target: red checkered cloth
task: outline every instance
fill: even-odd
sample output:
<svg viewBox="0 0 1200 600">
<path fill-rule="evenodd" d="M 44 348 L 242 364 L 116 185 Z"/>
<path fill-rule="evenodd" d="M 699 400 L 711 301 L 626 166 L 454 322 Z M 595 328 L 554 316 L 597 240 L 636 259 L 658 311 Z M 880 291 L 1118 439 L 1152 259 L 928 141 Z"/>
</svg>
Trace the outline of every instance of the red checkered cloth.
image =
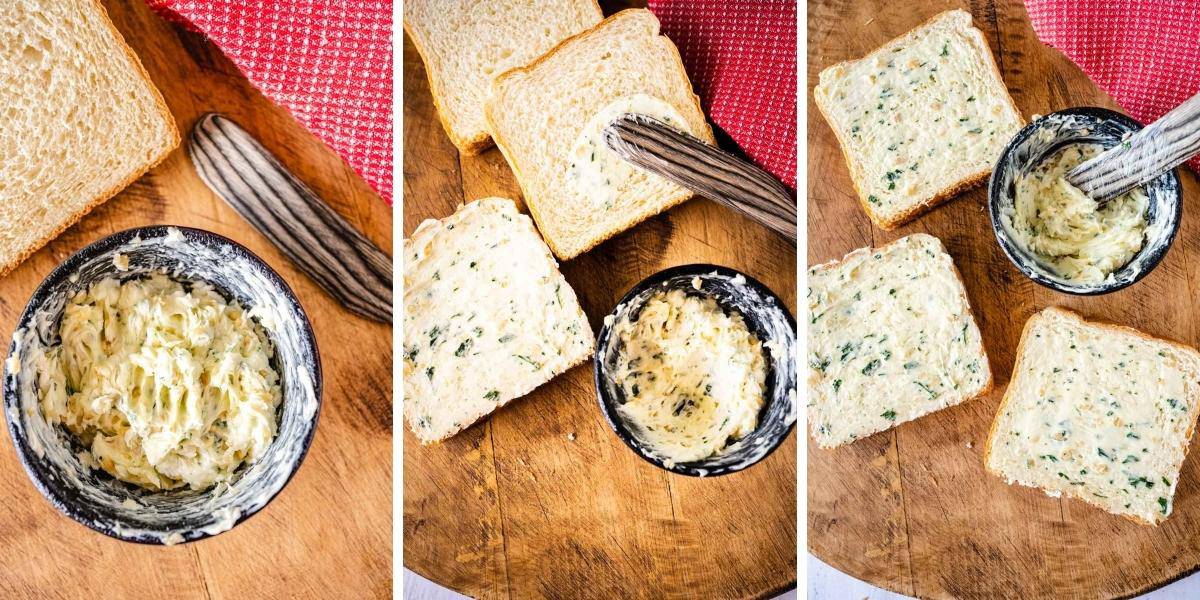
<svg viewBox="0 0 1200 600">
<path fill-rule="evenodd" d="M 145 0 L 164 18 L 204 34 L 217 45 L 266 96 L 289 110 L 297 120 L 325 142 L 388 202 L 392 204 L 392 3 L 388 0 Z"/>
<path fill-rule="evenodd" d="M 797 68 L 797 17 L 795 0 L 649 0 L 649 7 L 661 21 L 663 32 L 678 46 L 691 80 L 709 118 L 728 134 L 752 160 L 794 189 L 796 185 L 797 129 Z"/>
<path fill-rule="evenodd" d="M 1026 5 L 1035 33 L 1045 43 L 1061 51 L 1131 116 L 1145 124 L 1150 123 L 1200 91 L 1200 0 L 1026 0 Z M 1195 157 L 1187 164 L 1200 173 L 1200 157 Z"/>
</svg>

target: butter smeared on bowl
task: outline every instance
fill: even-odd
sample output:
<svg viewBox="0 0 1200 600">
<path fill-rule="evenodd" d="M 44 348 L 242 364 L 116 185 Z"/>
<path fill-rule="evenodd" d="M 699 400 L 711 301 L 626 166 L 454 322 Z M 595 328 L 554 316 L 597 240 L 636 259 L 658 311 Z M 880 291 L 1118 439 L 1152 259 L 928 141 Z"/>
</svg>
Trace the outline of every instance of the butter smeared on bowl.
<svg viewBox="0 0 1200 600">
<path fill-rule="evenodd" d="M 125 280 L 105 278 L 74 294 L 65 304 L 60 330 L 61 344 L 34 349 L 40 405 L 48 423 L 63 425 L 87 447 L 80 460 L 100 468 L 117 479 L 152 489 L 206 489 L 217 483 L 231 481 L 238 468 L 263 456 L 277 432 L 276 412 L 281 400 L 279 376 L 269 362 L 274 354 L 270 340 L 237 301 L 228 302 L 209 285 L 199 281 L 185 286 L 161 273 L 152 273 L 148 278 Z"/>
<path fill-rule="evenodd" d="M 663 290 L 650 297 L 635 318 L 630 315 L 613 323 L 613 332 L 620 348 L 613 373 L 626 398 L 617 410 L 638 438 L 669 464 L 701 460 L 721 453 L 729 445 L 754 431 L 764 400 L 765 375 L 764 346 L 736 313 L 726 314 L 712 298 L 687 294 L 681 289 Z"/>
<path fill-rule="evenodd" d="M 54 507 L 68 517 L 100 533 L 126 541 L 168 545 L 194 541 L 222 533 L 263 509 L 285 486 L 298 469 L 311 443 L 320 411 L 322 382 L 320 360 L 311 326 L 292 290 L 267 264 L 230 239 L 202 230 L 163 225 L 125 230 L 89 244 L 52 270 L 31 296 L 15 327 L 3 380 L 5 417 L 17 456 L 34 486 Z M 104 280 L 130 281 L 150 278 L 162 273 L 194 293 L 198 282 L 210 285 L 231 305 L 235 299 L 260 326 L 271 347 L 270 363 L 277 375 L 281 398 L 275 414 L 276 430 L 264 453 L 241 464 L 230 479 L 198 491 L 185 484 L 173 489 L 156 489 L 119 480 L 98 466 L 88 445 L 63 424 L 51 423 L 43 410 L 36 357 L 45 349 L 62 345 L 62 324 L 67 305 L 79 293 Z M 128 271 L 117 267 L 116 254 L 128 258 Z"/>
<path fill-rule="evenodd" d="M 1144 128 L 1140 123 L 1116 111 L 1095 107 L 1076 107 L 1033 118 L 1006 146 L 988 182 L 988 210 L 993 232 L 1004 254 L 1018 270 L 1037 284 L 1072 295 L 1099 295 L 1123 289 L 1145 278 L 1163 259 L 1179 229 L 1182 203 L 1179 174 L 1170 171 L 1142 184 L 1124 198 L 1115 198 L 1101 207 L 1061 178 L 1092 154 L 1115 146 Z"/>
</svg>

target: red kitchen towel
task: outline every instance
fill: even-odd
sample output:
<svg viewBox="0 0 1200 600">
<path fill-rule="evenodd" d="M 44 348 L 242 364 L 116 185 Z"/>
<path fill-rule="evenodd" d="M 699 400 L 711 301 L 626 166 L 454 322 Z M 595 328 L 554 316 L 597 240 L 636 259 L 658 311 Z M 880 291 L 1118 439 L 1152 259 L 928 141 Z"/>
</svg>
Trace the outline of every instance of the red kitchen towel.
<svg viewBox="0 0 1200 600">
<path fill-rule="evenodd" d="M 145 0 L 165 18 L 203 34 L 216 44 L 266 96 L 289 110 L 295 118 L 335 151 L 388 202 L 392 203 L 392 1 L 379 0 Z"/>
<path fill-rule="evenodd" d="M 733 138 L 752 160 L 794 189 L 796 185 L 797 129 L 796 41 L 797 25 L 795 0 L 649 0 L 649 8 L 661 20 L 663 32 L 678 46 L 691 80 L 710 119 Z"/>
<path fill-rule="evenodd" d="M 1026 0 L 1026 6 L 1035 32 L 1042 41 L 1062 52 L 1132 117 L 1148 124 L 1200 91 L 1200 0 Z M 1200 173 L 1200 156 L 1187 163 L 1194 170 Z"/>
</svg>

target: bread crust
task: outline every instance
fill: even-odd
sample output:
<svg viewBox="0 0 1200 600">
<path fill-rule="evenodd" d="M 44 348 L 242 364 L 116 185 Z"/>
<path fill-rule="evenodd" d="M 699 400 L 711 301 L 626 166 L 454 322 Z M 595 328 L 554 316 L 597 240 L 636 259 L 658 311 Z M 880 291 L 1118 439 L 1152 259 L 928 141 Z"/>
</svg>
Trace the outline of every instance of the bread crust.
<svg viewBox="0 0 1200 600">
<path fill-rule="evenodd" d="M 814 87 L 814 100 L 821 115 L 835 135 L 845 164 L 850 171 L 851 180 L 860 204 L 871 221 L 882 230 L 891 231 L 985 181 L 993 171 L 991 167 L 980 170 L 941 190 L 930 198 L 903 211 L 891 218 L 885 219 L 873 210 L 860 184 L 860 178 L 853 170 L 851 158 L 848 152 L 848 144 L 841 130 L 835 126 L 830 114 L 831 108 L 825 106 L 824 96 L 820 92 L 820 77 L 830 70 L 839 67 L 844 67 L 866 59 L 882 51 L 895 42 L 903 39 L 956 11 L 967 12 L 960 9 L 951 9 L 932 16 L 903 34 L 884 43 L 857 59 L 840 61 L 825 68 L 818 77 L 818 85 Z M 1003 84 L 1004 80 L 990 48 L 984 38 L 983 54 L 995 77 Z M 1024 125 L 1024 118 L 1011 96 L 1006 85 L 1002 85 L 1003 99 L 1017 116 L 1019 124 Z M 969 27 L 979 31 L 974 25 L 973 16 Z"/>
<path fill-rule="evenodd" d="M 987 370 L 987 380 L 979 392 L 971 396 L 965 398 L 951 406 L 957 406 L 977 399 L 987 395 L 994 389 L 994 379 L 986 346 L 983 342 L 982 330 L 973 312 L 969 297 L 966 294 L 966 287 L 952 255 L 948 251 L 941 239 L 933 235 L 924 233 L 916 233 L 896 239 L 878 247 L 864 247 L 853 250 L 840 259 L 831 260 L 809 268 L 810 273 L 815 273 L 827 271 L 839 265 L 857 254 L 868 254 L 885 250 L 911 237 L 923 236 L 933 239 L 944 253 L 951 258 L 952 271 L 959 284 L 961 291 L 960 297 L 966 306 L 966 315 L 980 332 L 980 347 L 982 351 L 984 365 Z M 899 423 L 894 426 L 871 435 L 834 446 L 823 446 L 818 441 L 818 447 L 824 449 L 831 449 L 889 432 L 906 423 L 913 422 L 940 411 L 935 411 L 904 423 Z M 816 438 L 810 427 L 809 435 L 816 442 Z"/>
<path fill-rule="evenodd" d="M 110 32 L 119 48 L 123 51 L 137 73 L 150 90 L 159 115 L 168 126 L 172 140 L 163 152 L 149 161 L 145 166 L 136 170 L 123 180 L 103 192 L 84 206 L 67 217 L 49 234 L 16 254 L 14 259 L 0 266 L 0 277 L 7 275 L 32 255 L 72 226 L 97 207 L 107 201 L 162 162 L 179 146 L 181 139 L 176 122 L 163 97 L 136 54 L 113 24 L 100 0 L 88 0 L 87 4 L 96 10 L 100 23 Z"/>
<path fill-rule="evenodd" d="M 576 34 L 561 41 L 547 52 L 527 65 L 505 71 L 493 79 L 492 88 L 496 89 L 503 81 L 521 73 L 532 71 L 570 42 L 593 35 L 612 21 L 631 17 L 639 13 L 646 13 L 655 21 L 655 39 L 665 41 L 667 49 L 674 58 L 677 70 L 690 85 L 690 78 L 687 74 L 677 47 L 661 31 L 661 24 L 655 15 L 646 9 L 631 8 L 620 11 L 604 19 L 594 27 Z M 560 247 L 550 236 L 542 235 L 548 245 L 559 260 L 566 261 L 585 253 L 625 230 L 630 229 L 644 221 L 684 202 L 695 196 L 690 190 L 683 189 L 678 193 L 669 197 L 657 207 L 630 225 L 611 227 L 579 249 L 569 252 Z M 529 195 L 525 184 L 526 180 L 513 160 L 508 140 L 497 134 L 496 121 L 493 117 L 493 102 L 496 96 L 493 92 L 484 106 L 484 115 L 492 134 L 492 140 L 504 156 L 521 189 L 525 205 L 540 227 L 543 219 L 534 203 L 527 202 Z M 710 144 L 715 145 L 715 137 L 702 108 L 700 99 L 692 87 L 689 91 L 694 109 L 704 117 L 704 129 L 697 137 Z"/>
<path fill-rule="evenodd" d="M 1025 359 L 1025 347 L 1030 337 L 1029 333 L 1035 321 L 1044 315 L 1057 315 L 1086 325 L 1119 333 L 1130 334 L 1145 341 L 1167 344 L 1180 351 L 1192 355 L 1200 364 L 1200 352 L 1188 345 L 1168 339 L 1155 337 L 1133 328 L 1100 320 L 1088 320 L 1078 313 L 1071 310 L 1051 305 L 1029 317 L 1023 327 L 1021 336 L 1016 352 L 1017 359 L 1012 372 L 1019 373 Z M 990 429 L 983 457 L 985 470 L 1008 484 L 1008 477 L 991 468 L 991 457 L 1001 417 L 1010 403 L 1012 386 L 1010 381 Z M 1082 495 L 1077 495 L 1067 490 L 1060 492 L 1060 497 L 1080 500 L 1098 508 L 1109 514 L 1114 514 L 1140 524 L 1157 527 L 1158 523 L 1145 520 L 1134 515 L 1114 513 L 1107 507 Z M 1185 458 L 1200 414 L 1200 393 L 1196 393 L 1190 399 L 1189 420 L 1190 424 L 1183 440 L 1183 450 Z M 1044 488 L 1024 485 L 1017 482 L 1012 483 L 1046 492 Z"/>
<path fill-rule="evenodd" d="M 432 71 L 429 67 L 430 61 L 419 35 L 407 19 L 403 19 L 403 29 L 409 37 L 421 58 L 426 72 L 426 77 L 437 115 L 445 133 L 462 154 L 470 156 L 478 155 L 494 145 L 491 135 L 487 131 L 467 138 L 457 135 L 451 126 L 447 110 L 435 84 Z M 597 17 L 603 17 L 603 12 L 597 0 L 582 0 L 595 10 Z M 499 77 L 498 74 L 493 80 Z"/>
</svg>

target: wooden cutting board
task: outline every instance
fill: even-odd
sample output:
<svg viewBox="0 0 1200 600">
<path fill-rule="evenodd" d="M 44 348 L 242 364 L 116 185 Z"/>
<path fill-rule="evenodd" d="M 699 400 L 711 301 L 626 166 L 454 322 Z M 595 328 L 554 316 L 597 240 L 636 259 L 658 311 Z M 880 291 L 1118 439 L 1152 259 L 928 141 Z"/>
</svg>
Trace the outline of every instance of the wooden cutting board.
<svg viewBox="0 0 1200 600">
<path fill-rule="evenodd" d="M 392 593 L 391 524 L 392 328 L 358 318 L 340 307 L 202 183 L 181 147 L 162 164 L 53 241 L 0 282 L 0 333 L 6 341 L 30 294 L 53 267 L 80 248 L 111 233 L 131 227 L 154 224 L 176 224 L 212 230 L 245 245 L 280 273 L 298 296 L 316 331 L 324 375 L 324 401 L 314 442 L 300 469 L 282 493 L 258 514 L 228 532 L 206 540 L 170 548 L 126 543 L 96 533 L 58 513 L 36 490 L 19 463 L 7 434 L 0 446 L 0 504 L 7 512 L 0 525 L 0 597 L 216 598 L 268 598 L 301 597 L 390 598 Z M 200 114 L 218 110 L 240 123 L 370 239 L 391 254 L 392 210 L 335 154 L 300 126 L 285 110 L 267 101 L 206 38 L 162 22 L 141 0 L 105 0 L 112 19 L 148 69 L 185 135 Z"/>
<path fill-rule="evenodd" d="M 876 246 L 918 231 L 941 237 L 962 274 L 989 355 L 996 386 L 988 396 L 903 425 L 836 450 L 822 450 L 808 441 L 808 526 L 810 550 L 831 566 L 881 587 L 920 597 L 1123 597 L 1152 589 L 1196 570 L 1200 564 L 1200 457 L 1194 449 L 1183 467 L 1172 516 L 1157 528 L 1139 525 L 1076 501 L 1050 498 L 1037 489 L 1009 486 L 983 471 L 982 454 L 989 428 L 1011 374 L 1021 329 L 1028 316 L 1052 304 L 1196 346 L 1200 344 L 1194 281 L 1200 273 L 1200 220 L 1195 219 L 1200 190 L 1195 174 L 1182 170 L 1185 206 L 1182 228 L 1166 258 L 1147 278 L 1123 291 L 1095 298 L 1070 297 L 1035 285 L 1008 262 L 994 238 L 986 211 L 986 189 L 976 188 L 891 233 L 874 228 L 860 208 L 833 134 L 811 99 L 819 71 L 835 62 L 859 57 L 941 11 L 960 6 L 962 2 L 931 0 L 901 3 L 876 0 L 853 2 L 814 0 L 809 3 L 808 112 L 808 265 L 838 258 L 856 247 Z M 976 26 L 984 32 L 1019 109 L 1026 118 L 1079 104 L 1118 108 L 1060 53 L 1036 40 L 1021 0 L 985 0 L 970 4 Z"/>
<path fill-rule="evenodd" d="M 425 447 L 404 427 L 404 565 L 429 579 L 473 597 L 702 598 L 766 597 L 796 585 L 796 438 L 794 432 L 773 455 L 744 472 L 705 480 L 669 474 L 640 459 L 618 439 L 600 415 L 589 360 L 440 445 Z M 696 199 L 644 223 L 561 266 L 595 330 L 628 288 L 652 273 L 676 264 L 711 262 L 739 269 L 764 282 L 794 311 L 796 254 L 791 243 L 707 200 Z M 446 136 L 436 116 L 421 59 L 406 36 L 404 47 L 404 232 L 409 235 L 423 219 L 449 216 L 460 203 L 494 195 L 520 199 L 520 191 L 500 152 L 493 148 L 476 157 L 460 156 Z"/>
</svg>

